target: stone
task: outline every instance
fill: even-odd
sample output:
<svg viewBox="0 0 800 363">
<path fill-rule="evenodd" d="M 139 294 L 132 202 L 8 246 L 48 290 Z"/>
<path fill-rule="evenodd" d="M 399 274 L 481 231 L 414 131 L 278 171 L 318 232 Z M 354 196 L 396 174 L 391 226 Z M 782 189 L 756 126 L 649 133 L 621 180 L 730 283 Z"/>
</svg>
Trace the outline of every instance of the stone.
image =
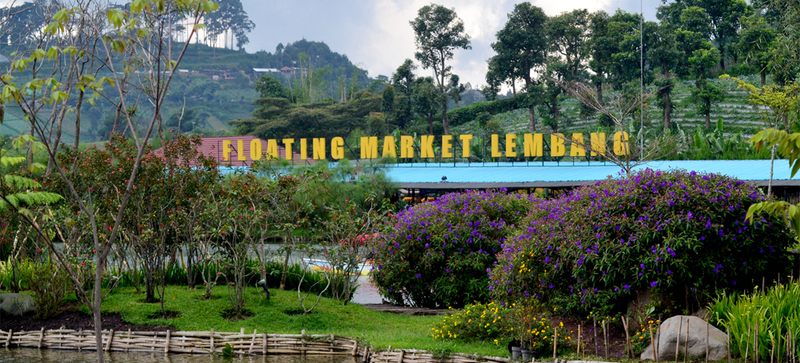
<svg viewBox="0 0 800 363">
<path fill-rule="evenodd" d="M 708 361 L 718 361 L 728 358 L 728 335 L 719 329 L 709 324 L 705 321 L 697 317 L 680 315 L 669 318 L 660 325 L 654 341 L 650 343 L 640 357 L 641 360 L 654 360 L 654 344 L 657 352 L 659 361 L 670 361 L 675 360 L 677 342 L 678 359 L 683 359 L 684 351 L 690 359 L 705 359 L 708 350 Z"/>
<path fill-rule="evenodd" d="M 0 294 L 0 315 L 4 314 L 14 316 L 21 316 L 35 311 L 35 303 L 32 297 L 28 295 L 15 293 L 6 293 L 4 294 Z"/>
</svg>

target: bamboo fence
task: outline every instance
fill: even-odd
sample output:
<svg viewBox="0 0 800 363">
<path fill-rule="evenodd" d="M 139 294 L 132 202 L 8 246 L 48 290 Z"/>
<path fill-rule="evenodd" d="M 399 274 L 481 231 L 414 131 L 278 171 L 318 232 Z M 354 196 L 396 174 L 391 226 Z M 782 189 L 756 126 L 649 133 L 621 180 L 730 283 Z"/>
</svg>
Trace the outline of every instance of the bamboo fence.
<svg viewBox="0 0 800 363">
<path fill-rule="evenodd" d="M 506 358 L 494 357 L 481 357 L 458 354 L 451 354 L 444 356 L 440 356 L 427 351 L 411 350 L 387 350 L 385 351 L 375 352 L 369 355 L 368 359 L 369 363 L 429 363 L 433 362 L 442 363 L 508 363 L 510 360 Z"/>
<path fill-rule="evenodd" d="M 298 354 L 313 355 L 339 355 L 356 357 L 365 354 L 367 348 L 352 339 L 331 335 L 282 334 L 267 334 L 254 331 L 247 335 L 243 329 L 238 333 L 209 331 L 211 332 L 162 331 L 158 332 L 138 331 L 123 331 L 105 330 L 102 334 L 103 350 L 115 352 L 154 352 L 200 354 L 221 353 L 228 345 L 236 355 L 266 355 L 281 354 L 294 355 Z M 0 347 L 10 348 L 15 347 L 94 351 L 96 347 L 94 331 L 62 329 L 53 330 L 23 331 L 0 331 Z"/>
<path fill-rule="evenodd" d="M 458 354 L 452 354 L 441 356 L 426 351 L 412 350 L 390 350 L 374 352 L 366 345 L 361 345 L 353 339 L 332 335 L 282 334 L 267 334 L 254 331 L 248 335 L 242 328 L 239 333 L 226 332 L 152 331 L 126 331 L 104 330 L 102 334 L 103 351 L 116 352 L 152 352 L 198 354 L 222 353 L 228 346 L 235 355 L 313 355 L 354 357 L 360 363 L 510 363 L 509 359 L 497 357 L 481 357 Z M 96 347 L 94 330 L 74 330 L 61 328 L 61 329 L 25 331 L 0 331 L 0 347 L 17 348 L 57 349 L 79 351 L 94 351 Z"/>
</svg>

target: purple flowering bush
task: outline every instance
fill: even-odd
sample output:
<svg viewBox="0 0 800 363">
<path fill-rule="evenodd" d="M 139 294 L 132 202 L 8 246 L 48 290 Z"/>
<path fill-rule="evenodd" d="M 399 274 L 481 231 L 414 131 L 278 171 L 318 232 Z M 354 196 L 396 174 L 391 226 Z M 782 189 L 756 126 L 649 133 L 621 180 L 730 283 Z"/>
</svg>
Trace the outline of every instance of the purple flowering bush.
<svg viewBox="0 0 800 363">
<path fill-rule="evenodd" d="M 507 301 L 517 301 L 531 298 L 570 314 L 582 315 L 591 313 L 603 316 L 626 311 L 630 303 L 645 291 L 664 310 L 687 310 L 705 306 L 719 291 L 748 289 L 787 272 L 789 264 L 786 248 L 792 243 L 791 234 L 783 225 L 771 220 L 761 219 L 752 224 L 744 220 L 750 204 L 764 200 L 763 194 L 752 185 L 720 175 L 645 170 L 624 179 L 607 180 L 575 190 L 557 199 L 535 201 L 530 215 L 520 225 L 519 232 L 504 243 L 497 264 L 490 274 L 494 298 Z"/>
<path fill-rule="evenodd" d="M 527 196 L 495 191 L 471 191 L 471 192 L 447 194 L 432 202 L 419 204 L 399 212 L 382 239 L 375 243 L 373 279 L 383 295 L 394 303 L 426 307 L 462 307 L 469 303 L 489 301 L 487 270 L 494 265 L 501 244 L 514 229 L 514 225 L 527 215 L 531 202 Z"/>
</svg>

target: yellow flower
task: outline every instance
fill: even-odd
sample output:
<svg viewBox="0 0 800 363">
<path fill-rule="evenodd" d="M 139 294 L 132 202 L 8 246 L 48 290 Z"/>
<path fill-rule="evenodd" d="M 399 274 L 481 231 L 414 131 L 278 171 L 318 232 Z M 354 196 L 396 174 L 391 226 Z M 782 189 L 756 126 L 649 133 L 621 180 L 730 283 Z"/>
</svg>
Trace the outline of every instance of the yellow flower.
<svg viewBox="0 0 800 363">
<path fill-rule="evenodd" d="M 559 322 L 559 327 L 562 327 L 563 329 L 564 325 L 563 322 Z"/>
</svg>

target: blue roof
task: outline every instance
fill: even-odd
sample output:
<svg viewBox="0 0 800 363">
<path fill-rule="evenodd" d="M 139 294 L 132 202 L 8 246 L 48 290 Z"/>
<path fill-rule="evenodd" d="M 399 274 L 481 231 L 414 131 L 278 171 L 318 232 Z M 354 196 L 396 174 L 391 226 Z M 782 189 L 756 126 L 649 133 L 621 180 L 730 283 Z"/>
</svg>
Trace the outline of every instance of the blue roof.
<svg viewBox="0 0 800 363">
<path fill-rule="evenodd" d="M 554 183 L 565 185 L 586 183 L 620 176 L 622 169 L 617 165 L 607 162 L 578 163 L 566 162 L 559 163 L 553 162 L 503 162 L 499 163 L 433 163 L 397 164 L 387 168 L 387 175 L 392 181 L 401 185 L 411 183 L 440 183 L 445 176 L 447 183 L 535 184 L 544 186 Z M 769 179 L 770 160 L 682 160 L 678 161 L 652 161 L 636 166 L 634 171 L 647 168 L 664 171 L 673 170 L 684 170 L 705 173 L 716 173 L 747 181 L 765 181 Z M 783 184 L 800 185 L 800 180 L 791 178 L 788 160 L 775 160 L 774 180 L 789 181 Z"/>
<path fill-rule="evenodd" d="M 419 163 L 393 164 L 385 166 L 387 177 L 401 188 L 453 189 L 457 188 L 482 187 L 546 187 L 579 185 L 621 176 L 622 168 L 610 162 L 535 162 L 452 163 Z M 635 166 L 634 171 L 647 168 L 664 171 L 677 170 L 695 171 L 701 173 L 718 173 L 764 186 L 769 178 L 770 160 L 671 160 L 669 161 L 651 161 Z M 800 178 L 791 178 L 788 160 L 776 160 L 774 166 L 774 186 L 800 186 Z M 248 167 L 220 167 L 222 174 L 248 171 Z M 442 182 L 442 177 L 446 177 L 446 183 Z"/>
</svg>

